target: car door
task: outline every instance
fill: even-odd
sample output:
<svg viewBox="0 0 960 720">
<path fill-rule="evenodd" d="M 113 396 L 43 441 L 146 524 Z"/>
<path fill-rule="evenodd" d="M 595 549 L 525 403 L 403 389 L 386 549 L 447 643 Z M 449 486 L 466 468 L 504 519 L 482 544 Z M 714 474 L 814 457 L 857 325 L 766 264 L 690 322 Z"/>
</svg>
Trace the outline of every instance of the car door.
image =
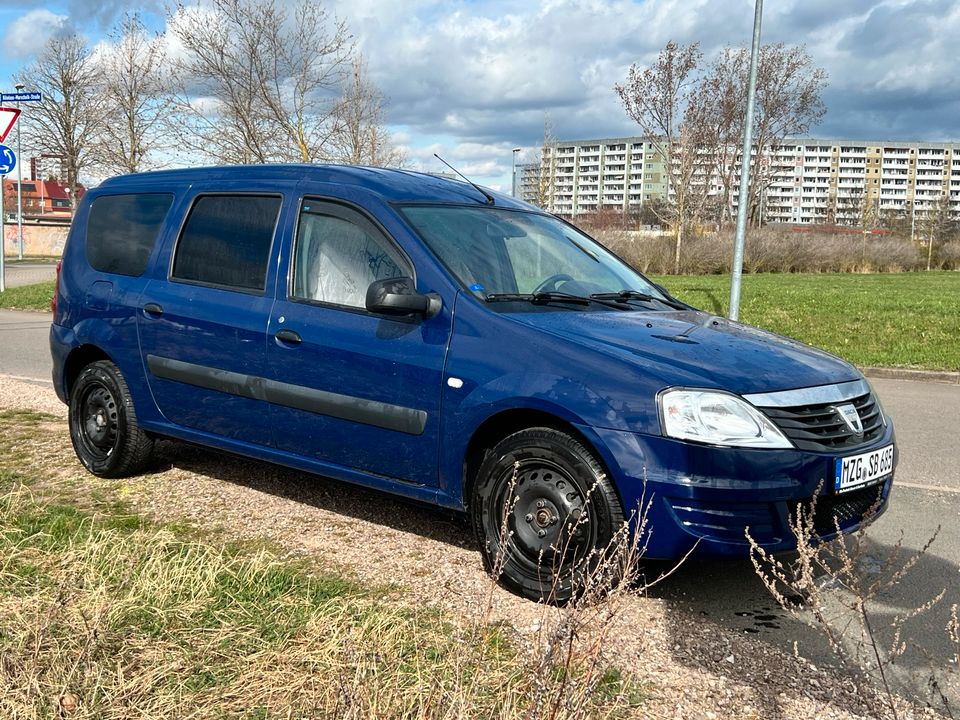
<svg viewBox="0 0 960 720">
<path fill-rule="evenodd" d="M 141 296 L 138 318 L 141 352 L 151 392 L 162 415 L 176 425 L 250 443 L 270 446 L 273 440 L 266 404 L 258 392 L 265 372 L 266 327 L 273 298 L 274 273 L 267 273 L 284 199 L 279 193 L 231 192 L 218 183 L 216 192 L 199 190 L 193 198 L 174 247 L 167 257 L 168 276 L 150 280 Z"/>
<path fill-rule="evenodd" d="M 294 241 L 280 267 L 286 271 L 287 288 L 279 288 L 268 331 L 267 362 L 276 393 L 272 406 L 277 445 L 281 449 L 322 462 L 421 485 L 436 485 L 440 400 L 443 363 L 452 320 L 445 310 L 430 319 L 414 316 L 396 318 L 372 314 L 365 309 L 365 294 L 372 280 L 403 276 L 415 278 L 415 268 L 398 246 L 371 218 L 346 205 L 308 198 L 301 202 Z"/>
</svg>

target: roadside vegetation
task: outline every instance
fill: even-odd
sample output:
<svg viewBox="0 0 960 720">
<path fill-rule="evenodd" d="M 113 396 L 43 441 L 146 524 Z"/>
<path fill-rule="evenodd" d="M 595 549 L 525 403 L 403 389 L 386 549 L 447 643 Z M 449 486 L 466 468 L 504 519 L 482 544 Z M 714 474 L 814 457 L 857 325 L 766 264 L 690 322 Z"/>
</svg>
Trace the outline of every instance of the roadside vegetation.
<svg viewBox="0 0 960 720">
<path fill-rule="evenodd" d="M 21 287 L 9 288 L 0 294 L 0 309 L 34 310 L 39 311 L 49 311 L 51 302 L 54 292 L 55 283 L 51 281 Z"/>
</svg>

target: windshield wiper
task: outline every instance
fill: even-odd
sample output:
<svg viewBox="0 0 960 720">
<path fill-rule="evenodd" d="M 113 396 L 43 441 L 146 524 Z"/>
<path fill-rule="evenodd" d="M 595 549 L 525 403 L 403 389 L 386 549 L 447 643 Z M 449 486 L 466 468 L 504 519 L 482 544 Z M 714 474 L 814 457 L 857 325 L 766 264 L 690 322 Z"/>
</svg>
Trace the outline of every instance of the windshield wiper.
<svg viewBox="0 0 960 720">
<path fill-rule="evenodd" d="M 621 303 L 611 302 L 602 297 L 590 296 L 589 297 L 554 291 L 544 291 L 535 293 L 500 293 L 490 294 L 485 297 L 487 302 L 520 301 L 526 301 L 534 304 L 563 303 L 581 305 L 599 304 L 617 309 L 625 309 Z"/>
<path fill-rule="evenodd" d="M 605 300 L 612 300 L 621 302 L 625 302 L 629 300 L 637 300 L 645 302 L 659 302 L 678 310 L 688 310 L 689 307 L 682 303 L 671 298 L 654 296 L 640 291 L 632 290 L 623 290 L 616 292 L 594 293 L 590 297 L 594 299 Z"/>
</svg>

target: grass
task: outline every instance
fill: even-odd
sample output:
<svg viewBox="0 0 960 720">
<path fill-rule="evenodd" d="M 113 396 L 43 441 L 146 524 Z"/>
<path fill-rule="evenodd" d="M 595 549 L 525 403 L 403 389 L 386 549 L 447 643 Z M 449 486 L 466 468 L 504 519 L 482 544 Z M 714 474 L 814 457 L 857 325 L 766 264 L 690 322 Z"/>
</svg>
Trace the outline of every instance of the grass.
<svg viewBox="0 0 960 720">
<path fill-rule="evenodd" d="M 49 311 L 54 291 L 55 281 L 41 283 L 13 288 L 9 288 L 0 294 L 0 308 L 5 309 L 30 310 Z"/>
<path fill-rule="evenodd" d="M 535 649 L 524 647 L 511 626 L 461 618 L 454 621 L 433 610 L 402 602 L 394 588 L 389 595 L 336 573 L 323 572 L 307 560 L 292 560 L 267 547 L 227 543 L 173 526 L 156 524 L 117 501 L 107 481 L 75 485 L 57 480 L 54 467 L 59 461 L 31 456 L 8 462 L 10 453 L 57 421 L 40 413 L 0 412 L 0 688 L 0 718 L 116 718 L 141 717 L 215 718 L 412 718 L 511 717 L 622 718 L 645 702 L 647 688 L 616 668 L 585 666 L 578 657 L 561 656 L 545 668 Z"/>
<path fill-rule="evenodd" d="M 747 323 L 785 335 L 827 350 L 861 366 L 905 367 L 957 371 L 960 366 L 960 272 L 911 272 L 876 274 L 753 274 L 743 276 L 740 319 Z M 709 312 L 726 315 L 731 277 L 724 275 L 702 276 L 661 276 L 654 278 L 679 298 Z"/>
</svg>

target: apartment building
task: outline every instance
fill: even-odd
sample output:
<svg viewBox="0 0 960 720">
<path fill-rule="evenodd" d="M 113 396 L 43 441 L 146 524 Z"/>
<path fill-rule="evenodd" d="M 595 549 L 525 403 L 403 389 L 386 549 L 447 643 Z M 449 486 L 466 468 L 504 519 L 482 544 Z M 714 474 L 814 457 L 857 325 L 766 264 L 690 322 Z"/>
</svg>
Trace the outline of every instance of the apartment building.
<svg viewBox="0 0 960 720">
<path fill-rule="evenodd" d="M 760 199 L 760 212 L 764 222 L 802 224 L 833 222 L 859 224 L 865 216 L 870 223 L 887 214 L 922 215 L 944 206 L 960 218 L 960 143 L 869 141 L 830 139 L 792 139 L 766 153 L 760 161 L 771 179 Z M 625 210 L 670 195 L 664 162 L 651 143 L 640 137 L 558 142 L 544 150 L 541 164 L 521 166 L 518 187 L 521 197 L 535 203 L 541 196 L 550 211 L 573 216 L 607 207 Z M 702 178 L 716 197 L 723 192 L 715 178 Z M 735 210 L 738 189 L 735 185 L 728 201 Z"/>
</svg>

